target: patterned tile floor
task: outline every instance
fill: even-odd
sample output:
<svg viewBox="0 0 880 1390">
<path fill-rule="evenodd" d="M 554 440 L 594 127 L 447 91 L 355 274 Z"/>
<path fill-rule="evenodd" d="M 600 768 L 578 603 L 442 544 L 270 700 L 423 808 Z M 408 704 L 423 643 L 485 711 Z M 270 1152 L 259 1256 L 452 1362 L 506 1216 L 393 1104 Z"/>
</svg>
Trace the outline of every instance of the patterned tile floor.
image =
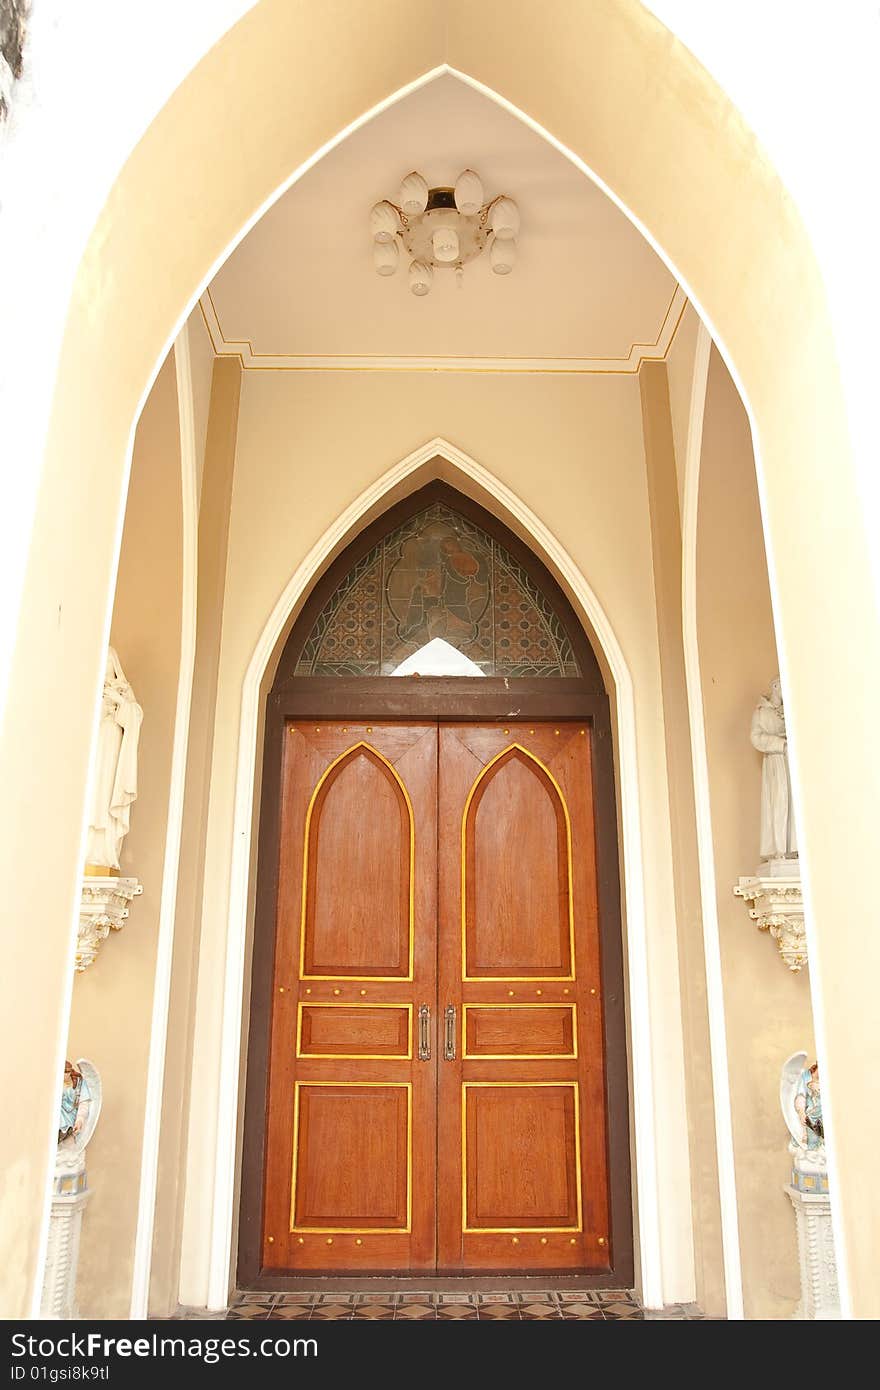
<svg viewBox="0 0 880 1390">
<path fill-rule="evenodd" d="M 237 1293 L 227 1311 L 210 1315 L 181 1308 L 179 1316 L 188 1319 L 318 1321 L 357 1320 L 558 1320 L 701 1320 L 704 1315 L 693 1305 L 677 1305 L 658 1312 L 645 1312 L 632 1291 L 539 1291 L 500 1293 L 336 1293 L 302 1292 L 285 1294 Z"/>
</svg>

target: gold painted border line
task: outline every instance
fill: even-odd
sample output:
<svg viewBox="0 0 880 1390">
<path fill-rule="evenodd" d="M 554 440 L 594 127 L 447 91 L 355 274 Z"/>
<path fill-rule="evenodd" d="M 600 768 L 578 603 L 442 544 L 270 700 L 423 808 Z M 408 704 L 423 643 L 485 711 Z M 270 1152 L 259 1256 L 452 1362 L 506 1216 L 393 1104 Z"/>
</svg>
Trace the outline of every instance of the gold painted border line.
<svg viewBox="0 0 880 1390">
<path fill-rule="evenodd" d="M 398 1234 L 412 1234 L 412 1163 L 413 1141 L 412 1106 L 412 1082 L 370 1081 L 309 1080 L 294 1083 L 293 1161 L 292 1166 L 290 1220 L 290 1232 L 296 1234 L 303 1233 L 333 1235 Z M 295 1220 L 300 1102 L 300 1090 L 304 1087 L 325 1088 L 334 1086 L 355 1087 L 379 1087 L 385 1089 L 405 1089 L 407 1093 L 407 1191 L 406 1203 L 407 1214 L 405 1227 L 333 1227 L 296 1225 Z"/>
<path fill-rule="evenodd" d="M 667 360 L 685 312 L 690 302 L 686 295 L 683 299 L 681 307 L 667 344 L 662 356 L 658 358 L 652 358 L 642 357 L 639 361 L 639 369 L 644 361 L 665 361 Z M 659 347 L 659 337 L 657 345 Z"/>
<path fill-rule="evenodd" d="M 537 356 L 533 357 L 502 355 L 485 358 L 466 358 L 456 354 L 440 354 L 424 357 L 402 354 L 308 354 L 256 352 L 251 339 L 226 340 L 209 285 L 198 302 L 216 355 L 238 357 L 242 371 L 325 372 L 344 372 L 403 371 L 408 372 L 445 371 L 468 374 L 589 375 L 636 375 L 645 361 L 666 361 L 689 300 L 681 285 L 677 281 L 654 342 L 633 342 L 626 356 L 616 357 Z M 680 309 L 663 351 L 659 350 L 676 305 L 680 298 Z M 210 305 L 211 315 L 206 314 L 203 299 Z"/>
<path fill-rule="evenodd" d="M 409 982 L 413 980 L 414 962 L 415 843 L 414 812 L 407 789 L 393 765 L 369 742 L 360 740 L 337 756 L 325 769 L 314 788 L 307 810 L 304 835 L 300 937 L 300 979 L 313 981 L 344 980 L 358 981 Z M 407 975 L 326 975 L 305 973 L 305 954 L 310 826 L 314 807 L 322 786 L 336 767 L 361 747 L 374 754 L 389 771 L 403 793 L 409 819 L 409 935 Z"/>
<path fill-rule="evenodd" d="M 462 1233 L 480 1235 L 493 1234 L 583 1233 L 582 1182 L 581 1163 L 579 1082 L 575 1081 L 542 1081 L 526 1082 L 504 1081 L 463 1081 L 461 1103 Z M 467 1202 L 467 1147 L 466 1126 L 467 1092 L 468 1088 L 510 1088 L 531 1089 L 570 1086 L 574 1094 L 574 1112 L 577 1226 L 548 1226 L 472 1227 L 468 1225 Z"/>
<path fill-rule="evenodd" d="M 547 981 L 552 982 L 573 982 L 576 976 L 573 889 L 573 865 L 571 823 L 566 800 L 561 788 L 549 768 L 535 755 L 517 741 L 508 745 L 485 764 L 472 784 L 464 805 L 461 824 L 461 945 L 462 981 L 468 983 L 519 982 Z M 472 976 L 468 974 L 467 957 L 467 871 L 466 867 L 467 819 L 471 804 L 478 788 L 495 764 L 513 750 L 517 750 L 542 769 L 555 789 L 564 813 L 566 832 L 570 964 L 570 973 L 565 975 L 488 975 Z"/>
<path fill-rule="evenodd" d="M 487 1060 L 523 1061 L 538 1060 L 577 1060 L 577 1019 L 575 1003 L 565 1001 L 536 1004 L 523 1003 L 513 1004 L 501 1002 L 483 1003 L 472 1002 L 462 1003 L 462 1060 L 482 1061 Z M 487 1009 L 503 1009 L 507 1010 L 524 1009 L 566 1009 L 570 1011 L 571 1017 L 573 1051 L 569 1053 L 497 1054 L 483 1053 L 469 1053 L 467 1049 L 467 1018 L 468 1010 L 485 1010 Z"/>
<path fill-rule="evenodd" d="M 295 1057 L 299 1060 L 408 1060 L 413 1061 L 413 1004 L 404 1002 L 394 1003 L 377 1003 L 334 1001 L 301 1001 L 297 1005 L 296 1046 Z M 301 1051 L 303 1014 L 304 1010 L 317 1008 L 380 1009 L 390 1009 L 405 1010 L 407 1014 L 407 1052 L 402 1054 L 398 1053 L 382 1053 L 378 1054 L 362 1053 L 331 1053 L 325 1054 L 314 1052 L 305 1053 Z"/>
</svg>

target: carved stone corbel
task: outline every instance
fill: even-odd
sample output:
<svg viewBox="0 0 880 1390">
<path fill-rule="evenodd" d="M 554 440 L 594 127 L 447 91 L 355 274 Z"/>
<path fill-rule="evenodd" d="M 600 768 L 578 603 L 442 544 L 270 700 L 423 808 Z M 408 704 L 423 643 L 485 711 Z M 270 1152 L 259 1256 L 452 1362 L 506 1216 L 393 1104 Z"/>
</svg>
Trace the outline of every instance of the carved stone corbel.
<svg viewBox="0 0 880 1390">
<path fill-rule="evenodd" d="M 776 941 L 780 956 L 790 971 L 799 972 L 807 963 L 807 950 L 801 881 L 799 877 L 757 876 L 740 877 L 732 892 L 748 904 L 750 917 L 762 931 L 766 931 Z"/>
<path fill-rule="evenodd" d="M 143 887 L 136 878 L 111 876 L 86 876 L 82 882 L 75 969 L 79 974 L 93 963 L 102 944 L 112 930 L 119 931 L 128 917 L 130 901 L 143 893 Z"/>
</svg>

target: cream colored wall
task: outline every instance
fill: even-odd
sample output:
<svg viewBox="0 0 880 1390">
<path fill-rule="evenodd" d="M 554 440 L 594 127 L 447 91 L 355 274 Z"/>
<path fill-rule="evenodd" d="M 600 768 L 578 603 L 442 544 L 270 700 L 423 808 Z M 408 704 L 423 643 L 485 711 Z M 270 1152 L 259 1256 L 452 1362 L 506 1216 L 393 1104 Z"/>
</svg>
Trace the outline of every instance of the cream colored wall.
<svg viewBox="0 0 880 1390">
<path fill-rule="evenodd" d="M 874 914 L 874 888 L 863 871 L 874 855 L 873 808 L 879 762 L 880 642 L 866 531 L 822 274 L 850 252 L 845 239 L 817 251 L 772 164 L 725 94 L 683 46 L 634 0 L 536 6 L 529 1 L 385 0 L 381 7 L 291 6 L 284 0 L 262 0 L 176 88 L 105 194 L 70 296 L 63 348 L 22 358 L 36 377 L 58 368 L 13 648 L 2 737 L 2 782 L 15 806 L 0 843 L 2 881 L 40 882 L 42 927 L 37 950 L 29 934 L 11 932 L 0 1018 L 0 1050 L 18 1058 L 18 1084 L 31 1101 L 6 1141 L 7 1174 L 0 1200 L 0 1300 L 11 1316 L 27 1313 L 38 1290 L 59 1067 L 65 1045 L 86 774 L 103 663 L 132 428 L 148 384 L 194 296 L 255 211 L 326 142 L 369 109 L 441 63 L 448 63 L 501 94 L 569 147 L 613 189 L 665 249 L 734 361 L 754 415 L 782 665 L 787 679 L 793 764 L 809 864 L 808 925 L 828 1113 L 843 1292 L 858 1315 L 877 1315 L 880 1297 L 874 1273 L 880 1206 L 866 1207 L 880 1141 L 880 1112 L 863 1107 L 875 1071 L 862 1034 L 849 1021 L 873 1017 L 880 941 L 863 930 Z M 848 691 L 848 742 L 861 756 L 844 759 L 827 735 L 827 713 L 842 686 Z M 63 708 L 68 747 L 60 765 L 52 740 L 34 740 L 32 730 L 51 728 Z M 43 813 L 53 806 L 53 873 L 47 875 Z M 829 139 L 850 140 L 846 121 L 828 109 Z M 840 882 L 847 882 L 847 912 L 840 914 Z"/>
<path fill-rule="evenodd" d="M 128 1316 L 137 1210 L 146 1079 L 180 653 L 181 572 L 181 469 L 174 353 L 164 363 L 138 425 L 122 543 L 111 636 L 144 713 L 139 750 L 138 792 L 121 858 L 121 873 L 135 875 L 144 885 L 143 895 L 132 904 L 128 924 L 105 942 L 95 964 L 75 980 L 70 1027 L 69 1055 L 92 1058 L 102 1075 L 103 1111 L 88 1153 L 89 1185 L 93 1192 L 82 1234 L 77 1292 L 80 1312 L 84 1317 L 115 1318 Z"/>
<path fill-rule="evenodd" d="M 787 1132 L 779 1109 L 778 1078 L 783 1061 L 800 1046 L 815 1056 L 807 970 L 796 976 L 785 968 L 772 941 L 749 921 L 746 907 L 731 891 L 739 876 L 757 869 L 761 757 L 749 744 L 749 722 L 759 693 L 765 692 L 778 667 L 749 426 L 743 406 L 723 362 L 713 348 L 706 396 L 700 478 L 697 566 L 697 609 L 729 1057 L 740 1240 L 746 1317 L 783 1319 L 792 1313 L 800 1291 L 793 1213 L 782 1189 L 788 1175 Z"/>
<path fill-rule="evenodd" d="M 666 373 L 675 458 L 678 498 L 679 520 L 683 511 L 685 462 L 688 437 L 692 387 L 697 340 L 700 319 L 692 304 L 688 303 L 666 357 Z"/>
<path fill-rule="evenodd" d="M 682 1010 L 693 1221 L 697 1302 L 709 1315 L 724 1315 L 726 1309 L 706 988 L 696 824 L 682 627 L 682 536 L 674 436 L 667 363 L 644 363 L 639 373 L 651 531 L 666 750 Z M 692 351 L 689 333 L 686 349 Z"/>
<path fill-rule="evenodd" d="M 320 535 L 369 483 L 428 439 L 444 436 L 496 475 L 539 515 L 583 570 L 602 603 L 629 662 L 635 683 L 649 919 L 668 922 L 670 930 L 651 961 L 652 985 L 675 999 L 678 987 L 666 774 L 650 537 L 637 378 L 620 376 L 567 379 L 540 375 L 518 378 L 481 374 L 311 373 L 245 372 L 243 382 L 231 517 L 206 858 L 197 1030 L 205 1049 L 205 1066 L 196 1053 L 195 1072 L 206 1081 L 194 1098 L 191 1132 L 210 1133 L 212 1095 L 207 1059 L 216 1050 L 221 1001 L 234 786 L 242 680 L 257 638 L 289 577 Z M 670 1289 L 691 1296 L 690 1202 L 678 1160 L 669 1158 L 685 1123 L 681 1031 L 664 1032 L 658 1019 L 654 1042 L 664 1086 L 669 1145 L 660 1152 L 662 1190 L 667 1194 L 663 1238 L 670 1271 Z M 204 1156 L 197 1150 L 189 1156 L 191 1191 Z M 199 1270 L 184 1268 L 184 1289 L 195 1288 Z M 192 1230 L 188 1248 L 204 1248 L 204 1241 Z"/>
<path fill-rule="evenodd" d="M 195 984 L 198 970 L 205 845 L 224 589 L 241 372 L 237 361 L 230 359 L 215 362 L 207 425 L 199 517 L 197 633 L 176 915 L 156 1210 L 149 1303 L 150 1315 L 161 1316 L 171 1314 L 178 1304 L 180 1251 L 185 1191 L 185 1157 L 191 1082 Z"/>
<path fill-rule="evenodd" d="M 197 306 L 189 318 L 186 328 L 189 342 L 191 379 L 192 385 L 195 446 L 198 475 L 198 492 L 200 497 L 202 488 L 214 364 L 213 346 L 200 307 Z"/>
</svg>

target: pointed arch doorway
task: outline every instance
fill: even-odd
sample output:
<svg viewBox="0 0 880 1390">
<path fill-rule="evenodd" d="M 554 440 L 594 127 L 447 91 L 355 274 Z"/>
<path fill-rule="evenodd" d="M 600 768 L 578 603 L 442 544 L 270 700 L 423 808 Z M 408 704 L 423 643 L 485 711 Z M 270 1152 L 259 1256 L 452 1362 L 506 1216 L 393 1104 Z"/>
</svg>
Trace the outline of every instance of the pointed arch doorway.
<svg viewBox="0 0 880 1390">
<path fill-rule="evenodd" d="M 303 1275 L 578 1275 L 600 1287 L 632 1282 L 632 1222 L 617 833 L 609 704 L 596 656 L 571 606 L 549 572 L 512 533 L 476 503 L 438 480 L 391 508 L 351 543 L 316 585 L 285 645 L 267 703 L 239 1234 L 239 1287 L 276 1287 Z"/>
</svg>

